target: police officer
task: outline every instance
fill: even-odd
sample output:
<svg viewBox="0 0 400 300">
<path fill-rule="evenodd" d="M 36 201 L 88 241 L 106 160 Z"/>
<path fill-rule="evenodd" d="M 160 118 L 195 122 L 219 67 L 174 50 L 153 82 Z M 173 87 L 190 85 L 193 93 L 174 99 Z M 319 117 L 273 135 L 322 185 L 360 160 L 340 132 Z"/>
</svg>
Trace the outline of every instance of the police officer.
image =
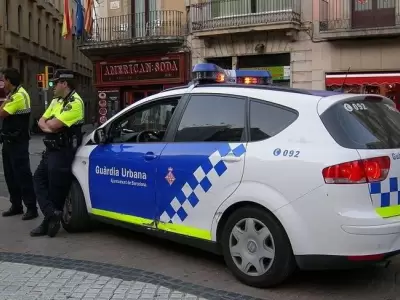
<svg viewBox="0 0 400 300">
<path fill-rule="evenodd" d="M 17 69 L 9 68 L 2 71 L 2 75 L 6 91 L 9 93 L 6 99 L 0 107 L 0 116 L 3 120 L 2 131 L 1 129 L 0 140 L 3 144 L 2 151 L 2 155 L 4 174 L 6 182 L 9 192 L 11 205 L 10 209 L 1 214 L 5 217 L 23 214 L 22 220 L 30 220 L 36 218 L 38 215 L 30 165 L 29 149 L 30 131 L 30 118 L 31 110 L 30 97 L 27 92 L 20 84 L 20 75 Z M 22 203 L 24 203 L 27 209 L 24 215 Z"/>
<path fill-rule="evenodd" d="M 54 99 L 40 120 L 38 124 L 42 131 L 46 133 L 44 140 L 43 139 L 46 149 L 43 154 L 42 159 L 34 175 L 34 185 L 38 201 L 40 208 L 44 215 L 44 220 L 39 226 L 31 231 L 31 236 L 41 236 L 46 235 L 53 237 L 58 233 L 61 223 L 62 212 L 64 208 L 65 200 L 68 195 L 72 179 L 71 167 L 77 149 L 81 143 L 82 139 L 82 132 L 81 128 L 84 122 L 84 104 L 80 96 L 75 92 L 74 75 L 72 71 L 68 70 L 56 70 L 54 80 L 54 96 L 59 99 Z"/>
</svg>

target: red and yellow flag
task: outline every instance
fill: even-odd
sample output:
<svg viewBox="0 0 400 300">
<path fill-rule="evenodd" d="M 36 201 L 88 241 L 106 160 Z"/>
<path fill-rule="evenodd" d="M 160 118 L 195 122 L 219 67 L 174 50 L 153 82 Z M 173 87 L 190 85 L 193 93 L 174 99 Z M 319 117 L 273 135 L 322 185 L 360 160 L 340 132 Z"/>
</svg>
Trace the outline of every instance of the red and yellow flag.
<svg viewBox="0 0 400 300">
<path fill-rule="evenodd" d="M 86 32 L 90 35 L 92 34 L 93 24 L 93 12 L 94 0 L 85 0 L 85 9 L 84 24 L 84 28 Z"/>
<path fill-rule="evenodd" d="M 72 38 L 72 17 L 70 11 L 69 0 L 64 0 L 64 13 L 62 31 L 62 36 L 66 39 Z"/>
</svg>

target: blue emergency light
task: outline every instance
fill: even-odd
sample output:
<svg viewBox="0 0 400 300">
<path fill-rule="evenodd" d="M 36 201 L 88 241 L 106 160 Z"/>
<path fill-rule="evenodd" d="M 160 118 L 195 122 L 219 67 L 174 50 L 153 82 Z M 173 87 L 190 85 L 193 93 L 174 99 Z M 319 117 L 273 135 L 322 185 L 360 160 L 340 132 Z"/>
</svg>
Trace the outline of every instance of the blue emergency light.
<svg viewBox="0 0 400 300">
<path fill-rule="evenodd" d="M 270 72 L 265 70 L 236 70 L 236 82 L 240 84 L 259 84 L 263 85 L 272 84 L 272 77 Z"/>
<path fill-rule="evenodd" d="M 226 74 L 225 70 L 214 64 L 210 63 L 202 63 L 194 66 L 192 73 L 193 75 L 193 79 L 199 81 L 208 81 L 216 83 L 222 83 L 226 81 L 227 74 Z"/>
<path fill-rule="evenodd" d="M 272 84 L 272 77 L 269 71 L 259 70 L 233 70 L 223 69 L 216 65 L 211 63 L 201 63 L 194 66 L 192 74 L 193 74 L 193 80 L 203 83 L 219 83 L 248 84 L 252 84 L 265 85 Z"/>
</svg>

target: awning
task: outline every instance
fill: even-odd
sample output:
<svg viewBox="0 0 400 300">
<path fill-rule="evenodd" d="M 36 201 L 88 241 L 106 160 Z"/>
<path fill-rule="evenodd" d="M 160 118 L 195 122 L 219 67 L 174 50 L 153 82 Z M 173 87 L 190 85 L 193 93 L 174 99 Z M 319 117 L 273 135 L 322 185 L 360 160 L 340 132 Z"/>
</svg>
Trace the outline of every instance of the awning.
<svg viewBox="0 0 400 300">
<path fill-rule="evenodd" d="M 400 73 L 382 73 L 360 74 L 347 74 L 347 78 L 345 73 L 341 74 L 327 74 L 325 81 L 327 86 L 340 86 L 344 83 L 346 85 L 374 85 L 395 84 L 400 84 Z"/>
</svg>

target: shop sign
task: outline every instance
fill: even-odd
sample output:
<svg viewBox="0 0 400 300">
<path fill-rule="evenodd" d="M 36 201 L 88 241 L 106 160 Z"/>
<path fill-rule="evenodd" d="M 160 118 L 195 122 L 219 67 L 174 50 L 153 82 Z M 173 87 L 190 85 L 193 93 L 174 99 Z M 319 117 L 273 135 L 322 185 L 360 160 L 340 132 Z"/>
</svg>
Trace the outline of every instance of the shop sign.
<svg viewBox="0 0 400 300">
<path fill-rule="evenodd" d="M 99 116 L 99 120 L 101 124 L 105 122 L 108 118 L 110 118 L 114 115 L 119 111 L 120 103 L 120 94 L 119 90 L 99 90 L 98 93 Z"/>
<path fill-rule="evenodd" d="M 273 80 L 290 80 L 290 75 L 291 71 L 290 66 L 271 66 L 267 67 L 261 67 L 243 68 L 240 69 L 244 70 L 266 70 L 270 72 Z"/>
<path fill-rule="evenodd" d="M 176 59 L 156 60 L 152 61 L 134 62 L 126 63 L 104 64 L 100 65 L 100 69 L 102 82 L 134 81 L 142 81 L 158 79 L 163 79 L 180 78 L 180 74 L 179 65 L 180 61 L 177 57 Z"/>
</svg>

